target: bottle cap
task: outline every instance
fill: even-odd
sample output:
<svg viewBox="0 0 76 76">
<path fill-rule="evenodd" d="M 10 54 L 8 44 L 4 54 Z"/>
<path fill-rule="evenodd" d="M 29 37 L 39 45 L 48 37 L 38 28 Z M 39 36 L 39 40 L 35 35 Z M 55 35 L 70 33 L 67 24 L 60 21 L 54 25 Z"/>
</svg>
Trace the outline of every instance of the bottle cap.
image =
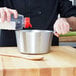
<svg viewBox="0 0 76 76">
<path fill-rule="evenodd" d="M 27 17 L 25 18 L 25 22 L 29 22 L 30 24 L 30 19 L 31 18 Z"/>
<path fill-rule="evenodd" d="M 30 17 L 25 17 L 25 28 L 27 28 L 31 27 L 32 29 L 32 26 L 30 22 Z"/>
</svg>

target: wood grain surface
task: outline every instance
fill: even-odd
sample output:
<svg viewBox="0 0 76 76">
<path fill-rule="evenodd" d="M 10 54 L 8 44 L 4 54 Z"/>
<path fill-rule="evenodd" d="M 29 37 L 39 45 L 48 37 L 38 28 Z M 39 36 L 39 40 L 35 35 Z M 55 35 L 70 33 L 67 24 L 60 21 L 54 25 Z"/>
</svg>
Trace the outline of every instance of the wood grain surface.
<svg viewBox="0 0 76 76">
<path fill-rule="evenodd" d="M 76 36 L 67 36 L 63 37 L 59 37 L 59 41 L 62 42 L 76 42 Z"/>
<path fill-rule="evenodd" d="M 25 55 L 20 53 L 20 51 L 19 53 L 16 47 L 1 47 L 0 50 L 0 56 L 1 54 L 0 59 L 0 76 L 76 76 L 76 49 L 73 48 L 69 46 L 53 46 L 55 47 L 51 47 L 51 49 L 49 53 L 47 54 L 37 55 L 40 56 L 44 57 L 43 60 L 36 61 L 32 60 L 26 59 L 26 56 L 29 56 L 25 54 Z M 33 56 L 32 54 L 31 57 Z M 36 55 L 35 56 L 36 58 Z"/>
<path fill-rule="evenodd" d="M 3 76 L 3 68 L 2 57 L 0 55 L 0 76 Z"/>
</svg>

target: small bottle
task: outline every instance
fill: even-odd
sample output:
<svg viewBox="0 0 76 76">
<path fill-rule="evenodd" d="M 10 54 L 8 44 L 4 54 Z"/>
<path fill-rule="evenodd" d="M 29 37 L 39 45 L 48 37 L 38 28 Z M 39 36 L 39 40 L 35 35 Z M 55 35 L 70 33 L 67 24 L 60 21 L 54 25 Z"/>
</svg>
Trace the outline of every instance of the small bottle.
<svg viewBox="0 0 76 76">
<path fill-rule="evenodd" d="M 12 14 L 11 16 L 11 20 L 9 22 L 7 21 L 2 22 L 0 18 L 0 29 L 5 30 L 18 30 L 23 28 L 24 22 L 24 16 L 22 15 L 18 15 L 18 18 L 16 20 Z"/>
<path fill-rule="evenodd" d="M 0 21 L 0 29 L 7 30 L 22 30 L 23 28 L 27 28 L 31 27 L 32 29 L 32 26 L 30 22 L 30 18 L 29 17 L 25 17 L 24 19 L 24 16 L 19 14 L 17 19 L 13 17 L 15 16 L 11 15 L 11 21 L 10 22 L 6 21 L 5 22 L 1 22 L 1 18 Z"/>
</svg>

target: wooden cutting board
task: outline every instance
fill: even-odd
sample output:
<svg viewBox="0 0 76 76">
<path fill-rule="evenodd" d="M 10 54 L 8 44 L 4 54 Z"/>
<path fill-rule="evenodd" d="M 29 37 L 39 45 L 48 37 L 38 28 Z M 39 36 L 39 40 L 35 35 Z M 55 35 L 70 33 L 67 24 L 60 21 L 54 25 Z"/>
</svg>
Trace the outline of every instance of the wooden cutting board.
<svg viewBox="0 0 76 76">
<path fill-rule="evenodd" d="M 17 47 L 1 47 L 0 50 L 0 76 L 76 76 L 76 49 L 73 48 L 69 46 L 53 46 L 55 47 L 51 47 L 50 53 L 41 55 L 37 55 L 39 56 L 42 57 L 40 56 L 44 57 L 40 60 L 34 61 L 36 60 L 31 60 L 25 57 L 31 56 L 31 57 L 34 55 L 28 55 L 20 54 L 22 53 L 18 52 Z M 36 55 L 34 56 L 35 58 L 36 56 Z"/>
</svg>

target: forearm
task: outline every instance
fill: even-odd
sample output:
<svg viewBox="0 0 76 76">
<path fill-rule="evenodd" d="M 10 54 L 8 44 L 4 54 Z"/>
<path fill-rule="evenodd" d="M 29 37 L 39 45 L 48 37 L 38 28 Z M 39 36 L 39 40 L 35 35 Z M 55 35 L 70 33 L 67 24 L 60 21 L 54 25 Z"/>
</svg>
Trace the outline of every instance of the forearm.
<svg viewBox="0 0 76 76">
<path fill-rule="evenodd" d="M 70 24 L 70 28 L 73 28 L 70 30 L 75 31 L 76 31 L 76 17 L 72 17 L 74 16 L 67 18 L 66 19 L 69 24 Z"/>
</svg>

